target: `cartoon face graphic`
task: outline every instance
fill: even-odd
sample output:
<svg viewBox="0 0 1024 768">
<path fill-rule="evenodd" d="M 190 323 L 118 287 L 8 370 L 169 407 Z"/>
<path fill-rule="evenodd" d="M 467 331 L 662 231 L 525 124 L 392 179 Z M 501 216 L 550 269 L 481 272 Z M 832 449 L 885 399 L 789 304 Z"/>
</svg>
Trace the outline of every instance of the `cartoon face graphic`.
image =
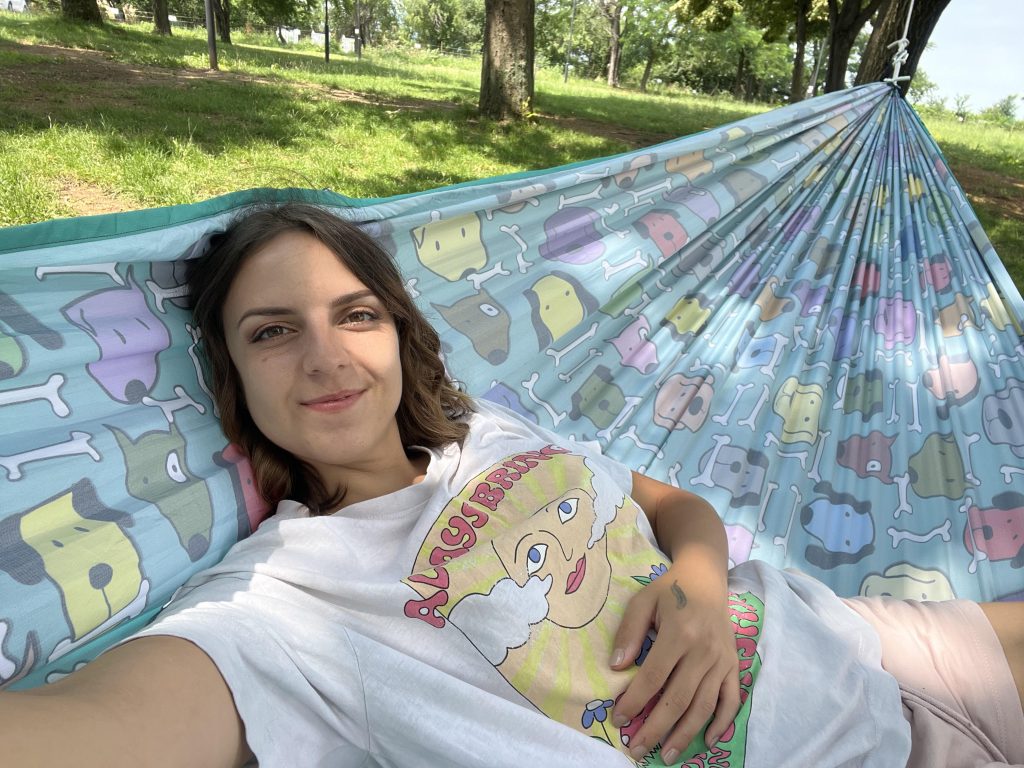
<svg viewBox="0 0 1024 768">
<path fill-rule="evenodd" d="M 767 182 L 765 177 L 748 169 L 741 168 L 725 173 L 721 179 L 722 185 L 730 195 L 734 198 L 736 205 L 741 205 L 766 186 Z"/>
<path fill-rule="evenodd" d="M 411 233 L 418 259 L 427 269 L 452 282 L 462 279 L 468 274 L 482 269 L 487 264 L 488 254 L 482 236 L 480 219 L 473 212 L 449 219 L 440 219 L 415 229 Z"/>
<path fill-rule="evenodd" d="M 937 399 L 945 403 L 945 407 L 937 408 L 940 418 L 948 418 L 949 407 L 964 404 L 974 399 L 980 387 L 979 375 L 975 364 L 969 354 L 953 356 L 941 353 L 938 359 L 937 367 L 923 372 L 921 380 L 926 389 Z"/>
<path fill-rule="evenodd" d="M 259 493 L 250 461 L 237 445 L 230 444 L 212 456 L 214 463 L 228 471 L 231 477 L 236 499 L 239 503 L 237 507 L 239 514 L 239 526 L 238 535 L 239 539 L 244 538 L 257 529 L 259 525 L 273 510 Z"/>
<path fill-rule="evenodd" d="M 538 279 L 524 294 L 532 308 L 531 316 L 541 350 L 545 348 L 580 324 L 588 314 L 596 310 L 597 302 L 575 277 L 556 270 Z"/>
<path fill-rule="evenodd" d="M 537 416 L 526 408 L 519 394 L 504 383 L 500 382 L 495 382 L 490 389 L 483 393 L 482 397 L 487 400 L 501 405 L 514 411 L 527 420 L 537 424 Z"/>
<path fill-rule="evenodd" d="M 681 339 L 689 335 L 694 335 L 702 331 L 711 315 L 711 309 L 704 307 L 699 296 L 683 297 L 671 308 L 662 321 L 662 325 L 668 327 L 674 337 Z"/>
<path fill-rule="evenodd" d="M 792 293 L 801 303 L 800 317 L 810 317 L 820 315 L 829 292 L 829 286 L 821 286 L 816 288 L 807 280 L 800 280 L 792 287 Z"/>
<path fill-rule="evenodd" d="M 143 577 L 138 550 L 124 530 L 134 524 L 132 518 L 124 512 L 107 508 L 99 499 L 90 480 L 82 478 L 68 489 L 24 513 L 0 520 L 0 541 L 6 542 L 6 554 L 0 561 L 0 569 L 22 584 L 37 584 L 47 579 L 57 589 L 75 642 L 82 641 L 103 627 L 109 627 L 126 618 L 139 615 L 145 606 L 149 583 Z"/>
<path fill-rule="evenodd" d="M 628 326 L 617 336 L 609 340 L 619 354 L 623 365 L 634 368 L 642 374 L 646 374 L 657 367 L 658 361 L 657 347 L 649 339 L 651 329 L 647 318 L 641 315 Z"/>
<path fill-rule="evenodd" d="M 960 499 L 968 487 L 963 461 L 954 436 L 949 434 L 932 433 L 927 436 L 921 449 L 910 458 L 908 472 L 913 490 L 922 498 L 943 497 L 951 499 Z"/>
<path fill-rule="evenodd" d="M 530 521 L 529 529 L 520 538 L 504 537 L 494 543 L 496 553 L 511 578 L 522 588 L 530 577 L 551 578 L 551 586 L 547 593 L 549 609 L 547 619 L 564 628 L 578 628 L 593 620 L 607 601 L 611 572 L 606 541 L 603 537 L 593 545 L 589 545 L 595 519 L 594 498 L 582 489 L 572 489 L 536 513 Z"/>
<path fill-rule="evenodd" d="M 605 252 L 605 246 L 596 226 L 599 216 L 593 209 L 581 207 L 566 207 L 551 215 L 544 223 L 546 241 L 540 245 L 539 252 L 543 258 L 571 264 L 585 264 L 600 258 Z"/>
<path fill-rule="evenodd" d="M 858 500 L 851 495 L 834 491 L 828 483 L 819 483 L 814 490 L 824 494 L 802 508 L 800 514 L 801 525 L 810 534 L 822 542 L 822 547 L 812 543 L 805 549 L 805 556 L 808 562 L 823 569 L 830 569 L 839 565 L 857 562 L 874 551 L 874 528 L 870 502 Z"/>
<path fill-rule="evenodd" d="M 974 298 L 960 293 L 956 293 L 951 304 L 938 308 L 938 323 L 942 330 L 943 336 L 948 338 L 962 335 L 966 328 L 978 328 L 973 307 Z"/>
<path fill-rule="evenodd" d="M 881 274 L 878 265 L 872 262 L 859 261 L 855 269 L 851 289 L 858 292 L 859 301 L 864 301 L 871 297 L 878 295 L 881 285 Z"/>
<path fill-rule="evenodd" d="M 760 311 L 761 321 L 765 323 L 775 319 L 791 309 L 793 302 L 789 297 L 780 297 L 775 293 L 782 281 L 772 275 L 767 281 L 758 294 L 755 303 Z"/>
<path fill-rule="evenodd" d="M 492 365 L 498 365 L 507 359 L 510 343 L 509 333 L 510 325 L 510 317 L 506 309 L 485 289 L 481 288 L 479 292 L 458 300 L 450 306 L 431 304 L 452 328 L 469 339 L 475 352 Z"/>
<path fill-rule="evenodd" d="M 30 338 L 37 344 L 45 349 L 52 351 L 63 347 L 63 338 L 56 332 L 40 323 L 31 313 L 16 300 L 5 292 L 0 291 L 0 327 L 5 326 L 14 332 L 11 336 L 0 329 L 0 380 L 14 377 L 22 371 L 27 361 L 27 354 L 18 337 Z"/>
<path fill-rule="evenodd" d="M 860 413 L 862 421 L 867 422 L 875 415 L 882 412 L 884 400 L 885 383 L 882 372 L 876 369 L 872 369 L 848 379 L 843 399 L 843 410 L 845 414 Z"/>
<path fill-rule="evenodd" d="M 1012 452 L 1019 458 L 1024 458 L 1024 393 L 1024 382 L 1011 377 L 1003 389 L 985 397 L 982 404 L 982 419 L 986 436 L 992 443 L 1009 445 Z"/>
<path fill-rule="evenodd" d="M 816 442 L 818 435 L 818 426 L 824 394 L 823 388 L 817 384 L 801 384 L 796 377 L 789 377 L 784 381 L 777 394 L 773 404 L 773 411 L 783 419 L 782 432 L 780 439 L 783 443 L 803 442 L 812 443 Z"/>
<path fill-rule="evenodd" d="M 891 473 L 892 465 L 892 447 L 896 440 L 896 436 L 890 437 L 874 429 L 865 436 L 854 435 L 839 442 L 837 450 L 837 463 L 852 470 L 861 478 L 873 477 L 888 485 L 894 481 Z"/>
<path fill-rule="evenodd" d="M 669 173 L 683 174 L 690 183 L 713 170 L 713 164 L 710 160 L 706 159 L 704 150 L 698 150 L 684 155 L 670 158 L 665 162 L 665 170 Z"/>
<path fill-rule="evenodd" d="M 754 546 L 754 533 L 746 527 L 736 524 L 730 524 L 725 526 L 728 544 L 729 566 L 731 568 L 750 559 L 750 555 Z"/>
<path fill-rule="evenodd" d="M 1009 560 L 1012 568 L 1024 568 L 1024 495 L 1013 491 L 1006 491 L 993 497 L 991 507 L 983 508 L 972 504 L 968 509 L 964 535 L 965 547 L 978 559 L 987 559 L 993 561 Z"/>
<path fill-rule="evenodd" d="M 760 503 L 766 481 L 769 464 L 767 456 L 761 452 L 725 443 L 717 450 L 713 448 L 702 455 L 698 466 L 702 473 L 706 472 L 708 463 L 711 462 L 710 478 L 713 486 L 728 490 L 731 495 L 730 506 L 732 508 Z"/>
<path fill-rule="evenodd" d="M 952 272 L 949 262 L 944 255 L 928 259 L 923 265 L 920 278 L 921 290 L 925 290 L 927 286 L 931 286 L 935 291 L 940 293 L 945 291 L 950 287 Z"/>
<path fill-rule="evenodd" d="M 145 294 L 133 280 L 129 270 L 126 286 L 106 289 L 85 296 L 65 306 L 61 311 L 69 321 L 90 336 L 99 348 L 100 359 L 85 366 L 90 375 L 114 400 L 125 403 L 139 403 L 150 391 L 158 378 L 157 355 L 170 346 L 170 334 L 164 325 L 148 306 Z"/>
<path fill-rule="evenodd" d="M 904 300 L 899 292 L 893 297 L 882 297 L 879 301 L 873 324 L 874 331 L 882 337 L 882 341 L 885 349 L 890 350 L 898 345 L 911 345 L 916 338 L 917 326 L 917 318 L 913 302 Z"/>
<path fill-rule="evenodd" d="M 610 370 L 604 366 L 598 365 L 571 397 L 572 408 L 569 416 L 575 420 L 584 415 L 601 429 L 608 429 L 626 406 L 625 396 L 619 386 L 614 383 Z"/>
<path fill-rule="evenodd" d="M 721 208 L 718 202 L 709 190 L 699 187 L 686 184 L 671 191 L 665 196 L 665 200 L 682 206 L 704 223 L 708 225 L 714 224 L 721 216 Z"/>
<path fill-rule="evenodd" d="M 955 594 L 947 576 L 942 571 L 930 569 L 921 569 L 907 562 L 898 562 L 887 568 L 882 574 L 870 573 L 862 582 L 859 594 L 863 596 L 883 596 L 924 601 L 941 601 L 955 599 Z"/>
<path fill-rule="evenodd" d="M 120 430 L 110 426 L 125 459 L 127 490 L 135 497 L 154 504 L 162 515 L 173 525 L 181 545 L 194 563 L 209 550 L 213 521 L 212 505 L 206 484 L 192 473 L 185 461 L 185 440 L 175 425 L 171 424 L 166 432 L 159 430 L 147 432 L 134 441 Z"/>
<path fill-rule="evenodd" d="M 714 377 L 689 377 L 682 374 L 674 374 L 666 379 L 659 389 L 656 398 L 653 420 L 655 424 L 670 430 L 688 429 L 695 432 L 701 428 L 706 420 L 714 393 L 713 387 Z"/>
<path fill-rule="evenodd" d="M 689 238 L 685 230 L 674 215 L 669 211 L 654 209 L 646 213 L 634 222 L 634 226 L 643 238 L 651 239 L 661 254 L 660 262 L 676 254 L 685 245 Z"/>
</svg>

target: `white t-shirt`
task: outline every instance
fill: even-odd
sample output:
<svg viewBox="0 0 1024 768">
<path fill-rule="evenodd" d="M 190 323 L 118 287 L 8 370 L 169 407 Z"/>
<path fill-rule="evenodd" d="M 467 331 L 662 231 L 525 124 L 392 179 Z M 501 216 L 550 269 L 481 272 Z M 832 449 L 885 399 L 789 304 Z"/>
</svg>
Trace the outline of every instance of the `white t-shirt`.
<svg viewBox="0 0 1024 768">
<path fill-rule="evenodd" d="M 656 547 L 645 516 L 630 498 L 631 472 L 589 445 L 567 441 L 494 404 L 480 401 L 464 444 L 432 450 L 424 481 L 383 497 L 355 504 L 329 516 L 311 517 L 303 505 L 288 501 L 250 537 L 236 545 L 218 565 L 193 577 L 144 635 L 174 635 L 193 641 L 213 659 L 231 690 L 251 747 L 262 768 L 320 766 L 622 766 L 663 764 L 655 751 L 641 764 L 630 759 L 625 749 L 641 718 L 619 730 L 612 725 L 609 709 L 632 674 L 610 670 L 611 643 L 627 599 L 663 572 L 669 560 Z M 744 704 L 733 728 L 705 759 L 710 764 L 736 766 L 902 766 L 909 755 L 909 729 L 902 716 L 898 685 L 879 665 L 879 641 L 873 630 L 822 585 L 807 577 L 751 562 L 733 569 L 729 581 Z M 676 764 L 705 750 L 697 739 Z"/>
</svg>

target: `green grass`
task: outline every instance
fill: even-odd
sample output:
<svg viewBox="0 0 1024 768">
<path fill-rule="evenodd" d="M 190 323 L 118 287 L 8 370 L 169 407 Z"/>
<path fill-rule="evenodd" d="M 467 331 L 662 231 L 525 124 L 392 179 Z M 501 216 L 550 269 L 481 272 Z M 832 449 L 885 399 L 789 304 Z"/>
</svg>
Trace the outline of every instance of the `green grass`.
<svg viewBox="0 0 1024 768">
<path fill-rule="evenodd" d="M 621 152 L 632 147 L 706 130 L 769 108 L 721 98 L 644 94 L 575 79 L 564 85 L 559 69 L 537 69 L 535 118 L 506 125 L 475 116 L 479 82 L 479 60 L 397 49 L 368 49 L 361 60 L 336 54 L 325 65 L 322 51 L 309 45 L 282 47 L 270 36 L 250 36 L 233 30 L 234 45 L 219 45 L 220 75 L 208 76 L 205 31 L 178 29 L 169 40 L 153 34 L 149 25 L 72 25 L 54 16 L 0 13 L 0 202 L 0 225 L 20 224 L 76 213 L 61 192 L 81 184 L 111 197 L 114 205 L 135 208 L 190 202 L 235 190 L 263 186 L 329 188 L 354 198 L 383 197 L 524 170 L 535 170 Z M 1024 285 L 1024 224 L 1007 213 L 1007 199 L 1019 207 L 1024 196 L 1024 132 L 925 114 L 925 122 L 956 170 L 975 170 L 967 187 L 984 226 L 1018 285 Z M 110 66 L 93 56 L 81 65 L 61 60 L 62 52 L 25 46 L 30 45 L 102 51 Z M 92 80 L 75 71 L 85 66 Z"/>
</svg>

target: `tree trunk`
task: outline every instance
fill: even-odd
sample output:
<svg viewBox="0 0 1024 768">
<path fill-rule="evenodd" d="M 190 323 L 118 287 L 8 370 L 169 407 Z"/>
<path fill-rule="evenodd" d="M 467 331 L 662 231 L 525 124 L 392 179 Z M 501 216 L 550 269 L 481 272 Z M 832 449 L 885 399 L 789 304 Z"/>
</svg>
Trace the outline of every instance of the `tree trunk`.
<svg viewBox="0 0 1024 768">
<path fill-rule="evenodd" d="M 844 89 L 846 85 L 846 72 L 849 58 L 859 32 L 882 4 L 892 0 L 842 0 L 841 6 L 839 0 L 828 0 L 830 31 L 828 67 L 827 65 L 825 92 L 832 92 Z"/>
<path fill-rule="evenodd" d="M 153 11 L 154 31 L 163 36 L 171 36 L 172 33 L 169 18 L 168 5 L 167 0 L 153 0 Z"/>
<path fill-rule="evenodd" d="M 735 98 L 740 99 L 744 99 L 744 82 L 746 71 L 747 57 L 746 48 L 741 48 L 736 74 L 732 91 Z"/>
<path fill-rule="evenodd" d="M 218 34 L 222 43 L 231 44 L 230 29 L 230 0 L 212 0 L 214 17 Z"/>
<path fill-rule="evenodd" d="M 649 79 L 658 53 L 657 49 L 653 45 L 649 50 L 643 74 L 640 83 L 640 90 L 643 94 L 646 92 Z"/>
<path fill-rule="evenodd" d="M 802 100 L 805 93 L 804 80 L 807 16 L 810 6 L 810 0 L 796 0 L 796 19 L 795 42 L 796 48 L 792 78 L 791 82 L 790 103 L 794 103 Z"/>
<path fill-rule="evenodd" d="M 605 10 L 609 23 L 609 37 L 610 43 L 607 76 L 607 83 L 609 87 L 615 88 L 619 87 L 619 74 L 621 58 L 621 23 L 622 5 L 617 1 L 605 6 Z"/>
<path fill-rule="evenodd" d="M 95 0 L 61 0 L 61 10 L 63 19 L 69 21 L 86 22 L 99 25 L 103 25 L 104 21 L 99 8 Z"/>
<path fill-rule="evenodd" d="M 534 32 L 535 0 L 485 0 L 485 26 L 479 110 L 484 115 L 498 119 L 524 116 L 532 111 L 534 91 Z"/>
<path fill-rule="evenodd" d="M 859 85 L 879 81 L 892 76 L 893 71 L 892 59 L 897 49 L 887 47 L 902 37 L 911 0 L 894 0 L 874 27 L 856 76 L 855 84 Z M 915 0 L 908 33 L 907 60 L 901 65 L 900 76 L 913 76 L 922 54 L 937 22 L 951 0 Z M 906 94 L 910 81 L 899 82 L 902 93 Z"/>
</svg>

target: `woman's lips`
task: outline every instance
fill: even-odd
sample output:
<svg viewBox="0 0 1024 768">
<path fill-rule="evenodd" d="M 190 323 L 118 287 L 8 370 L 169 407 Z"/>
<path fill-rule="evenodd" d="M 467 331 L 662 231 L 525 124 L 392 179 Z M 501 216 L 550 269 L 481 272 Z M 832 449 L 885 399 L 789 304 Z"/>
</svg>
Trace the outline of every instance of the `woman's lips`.
<svg viewBox="0 0 1024 768">
<path fill-rule="evenodd" d="M 565 594 L 571 594 L 577 590 L 585 577 L 586 565 L 585 554 L 577 562 L 574 572 L 569 575 L 567 579 Z"/>
<path fill-rule="evenodd" d="M 334 393 L 310 400 L 304 401 L 301 404 L 305 407 L 318 412 L 334 412 L 346 409 L 356 402 L 363 392 L 359 390 L 351 390 Z"/>
</svg>

